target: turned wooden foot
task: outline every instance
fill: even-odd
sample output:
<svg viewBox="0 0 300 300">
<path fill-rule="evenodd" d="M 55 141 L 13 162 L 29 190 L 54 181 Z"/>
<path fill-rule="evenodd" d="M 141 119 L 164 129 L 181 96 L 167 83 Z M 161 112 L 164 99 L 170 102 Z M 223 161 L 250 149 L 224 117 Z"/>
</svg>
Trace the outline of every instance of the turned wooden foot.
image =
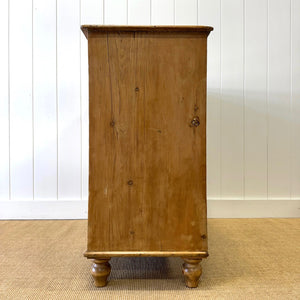
<svg viewBox="0 0 300 300">
<path fill-rule="evenodd" d="M 202 259 L 200 258 L 183 258 L 184 262 L 182 267 L 182 271 L 184 275 L 186 284 L 186 286 L 190 288 L 194 288 L 198 286 L 199 280 L 202 273 L 201 262 Z"/>
<path fill-rule="evenodd" d="M 111 266 L 108 261 L 110 260 L 108 259 L 94 259 L 94 264 L 93 262 L 91 273 L 94 279 L 94 283 L 96 287 L 103 287 L 107 285 L 107 279 L 110 274 L 111 268 Z"/>
</svg>

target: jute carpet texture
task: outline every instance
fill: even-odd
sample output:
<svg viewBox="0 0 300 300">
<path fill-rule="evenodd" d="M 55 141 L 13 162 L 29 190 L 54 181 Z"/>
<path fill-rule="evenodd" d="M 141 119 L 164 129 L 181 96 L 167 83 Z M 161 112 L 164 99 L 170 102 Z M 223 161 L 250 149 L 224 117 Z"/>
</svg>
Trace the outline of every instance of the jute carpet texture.
<svg viewBox="0 0 300 300">
<path fill-rule="evenodd" d="M 182 260 L 178 258 L 115 258 L 111 259 L 112 271 L 108 286 L 104 288 L 95 288 L 90 274 L 91 262 L 82 256 L 86 248 L 87 220 L 7 221 L 0 221 L 0 299 L 140 299 L 282 299 L 300 299 L 300 219 L 208 219 L 209 258 L 202 263 L 203 271 L 202 279 L 197 289 L 189 289 L 185 287 L 181 270 Z"/>
</svg>

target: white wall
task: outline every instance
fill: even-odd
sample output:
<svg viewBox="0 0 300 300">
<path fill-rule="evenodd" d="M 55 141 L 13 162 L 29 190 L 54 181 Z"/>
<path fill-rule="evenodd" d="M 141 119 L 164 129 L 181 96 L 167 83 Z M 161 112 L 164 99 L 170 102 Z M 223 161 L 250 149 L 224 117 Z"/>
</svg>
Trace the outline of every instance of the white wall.
<svg viewBox="0 0 300 300">
<path fill-rule="evenodd" d="M 299 216 L 300 198 L 300 0 L 82 0 L 0 0 L 0 144 L 0 218 L 74 218 L 86 216 L 86 201 L 88 193 L 88 99 L 87 42 L 79 28 L 81 24 L 196 24 L 213 26 L 214 30 L 209 37 L 208 55 L 208 183 L 209 215 L 213 217 L 228 217 Z"/>
</svg>

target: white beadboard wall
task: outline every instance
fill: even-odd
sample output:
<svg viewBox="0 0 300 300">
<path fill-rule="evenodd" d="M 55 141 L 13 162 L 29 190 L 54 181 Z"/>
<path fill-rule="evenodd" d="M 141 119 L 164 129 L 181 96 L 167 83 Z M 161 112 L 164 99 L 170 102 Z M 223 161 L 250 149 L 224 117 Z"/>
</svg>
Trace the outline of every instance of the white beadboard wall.
<svg viewBox="0 0 300 300">
<path fill-rule="evenodd" d="M 0 0 L 0 7 L 0 185 L 0 219 L 58 218 L 87 218 L 88 178 L 88 81 L 87 42 L 80 30 L 80 24 L 197 25 L 209 25 L 215 28 L 209 37 L 208 50 L 208 98 L 207 161 L 208 213 L 210 217 L 300 217 L 300 0 L 61 0 Z"/>
</svg>

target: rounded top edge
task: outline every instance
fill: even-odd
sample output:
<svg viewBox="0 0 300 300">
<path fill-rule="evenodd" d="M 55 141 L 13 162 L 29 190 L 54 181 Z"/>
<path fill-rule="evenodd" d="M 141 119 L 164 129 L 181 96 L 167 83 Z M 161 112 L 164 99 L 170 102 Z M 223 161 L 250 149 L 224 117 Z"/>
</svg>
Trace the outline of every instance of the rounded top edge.
<svg viewBox="0 0 300 300">
<path fill-rule="evenodd" d="M 173 32 L 180 33 L 178 32 L 185 33 L 189 33 L 193 32 L 210 34 L 208 33 L 213 30 L 213 27 L 208 26 L 184 25 L 153 25 L 149 26 L 119 25 L 81 25 L 81 29 L 87 38 L 89 32 L 127 32 L 167 32 L 171 33 Z"/>
</svg>

